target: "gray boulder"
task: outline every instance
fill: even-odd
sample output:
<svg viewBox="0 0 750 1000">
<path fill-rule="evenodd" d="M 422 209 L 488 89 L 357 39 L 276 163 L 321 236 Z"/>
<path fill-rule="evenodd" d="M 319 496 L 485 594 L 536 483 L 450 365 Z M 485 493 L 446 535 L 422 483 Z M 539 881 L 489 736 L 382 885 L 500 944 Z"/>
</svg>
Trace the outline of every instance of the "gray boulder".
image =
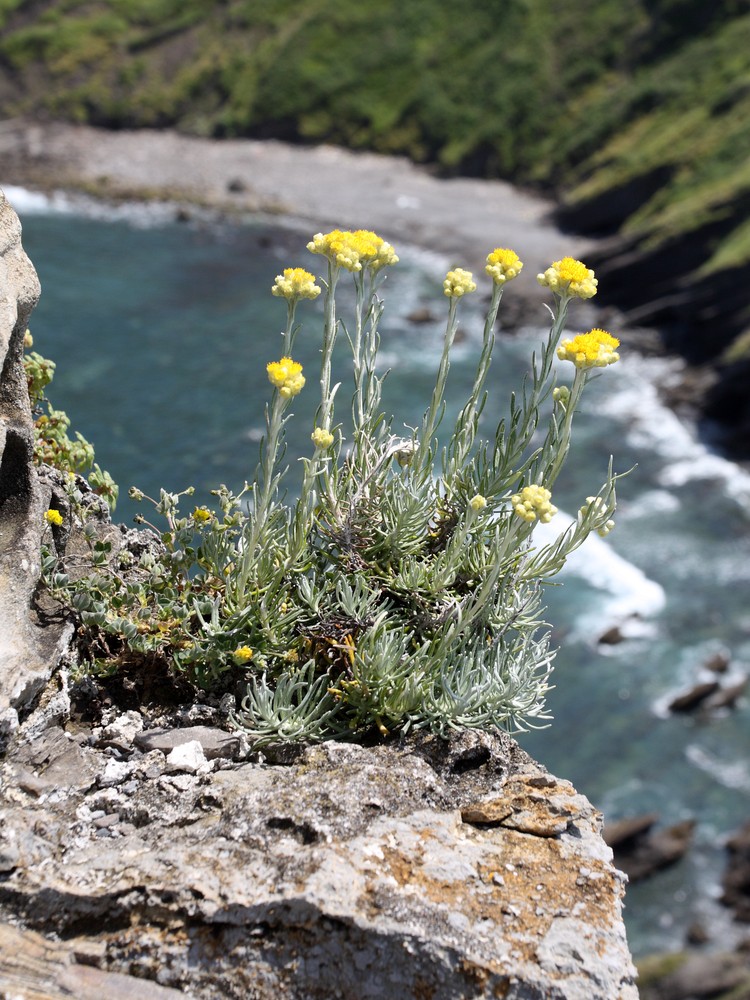
<svg viewBox="0 0 750 1000">
<path fill-rule="evenodd" d="M 0 770 L 0 916 L 50 940 L 77 938 L 102 971 L 142 978 L 199 999 L 232 996 L 273 1000 L 502 997 L 522 1000 L 632 1000 L 638 996 L 621 916 L 624 881 L 600 835 L 601 816 L 575 790 L 534 763 L 509 737 L 464 732 L 447 740 L 421 735 L 374 747 L 329 743 L 303 749 L 290 764 L 274 764 L 239 747 L 234 759 L 216 756 L 193 773 L 173 768 L 162 749 L 114 751 L 80 728 L 75 738 L 56 725 L 24 742 L 33 717 L 20 730 Z M 8 964 L 0 959 L 0 992 L 14 982 Z"/>
</svg>

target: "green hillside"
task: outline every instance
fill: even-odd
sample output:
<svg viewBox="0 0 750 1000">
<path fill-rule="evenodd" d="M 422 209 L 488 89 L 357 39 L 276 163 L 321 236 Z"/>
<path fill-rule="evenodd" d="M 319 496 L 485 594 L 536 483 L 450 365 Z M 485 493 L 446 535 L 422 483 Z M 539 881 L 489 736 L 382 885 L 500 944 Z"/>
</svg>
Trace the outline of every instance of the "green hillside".
<svg viewBox="0 0 750 1000">
<path fill-rule="evenodd" d="M 460 6 L 446 0 L 362 0 L 349 4 L 336 0 L 30 0 L 0 0 L 0 113 L 6 116 L 44 116 L 113 127 L 173 127 L 204 136 L 276 137 L 299 142 L 327 142 L 405 155 L 446 172 L 505 178 L 553 192 L 561 202 L 561 220 L 575 229 L 620 237 L 606 263 L 617 302 L 635 308 L 641 318 L 688 330 L 680 347 L 697 360 L 718 355 L 750 324 L 750 306 L 730 291 L 746 283 L 750 258 L 750 0 L 602 0 L 586 6 L 543 0 L 468 0 Z M 717 305 L 722 329 L 713 341 L 694 350 L 703 301 Z M 647 289 L 637 268 L 648 262 L 653 286 Z M 698 289 L 699 312 L 692 314 L 692 288 Z"/>
</svg>

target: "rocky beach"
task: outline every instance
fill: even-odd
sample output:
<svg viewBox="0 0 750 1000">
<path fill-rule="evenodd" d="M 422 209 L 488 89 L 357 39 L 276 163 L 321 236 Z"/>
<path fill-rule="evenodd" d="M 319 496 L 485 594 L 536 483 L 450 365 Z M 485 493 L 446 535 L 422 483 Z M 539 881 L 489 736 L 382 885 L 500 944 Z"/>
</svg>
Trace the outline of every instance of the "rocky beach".
<svg viewBox="0 0 750 1000">
<path fill-rule="evenodd" d="M 605 241 L 561 229 L 556 219 L 557 205 L 549 199 L 502 181 L 465 178 L 442 178 L 428 168 L 400 158 L 327 146 L 308 147 L 275 141 L 201 139 L 168 130 L 112 131 L 57 122 L 47 124 L 13 120 L 0 124 L 0 182 L 47 192 L 74 192 L 110 201 L 168 201 L 185 217 L 203 209 L 236 217 L 253 213 L 307 233 L 336 228 L 372 228 L 394 245 L 412 245 L 435 253 L 444 266 L 464 266 L 481 273 L 487 253 L 498 245 L 521 249 L 525 266 L 515 284 L 513 304 L 505 308 L 504 321 L 510 327 L 538 321 L 538 287 L 535 276 L 553 261 L 567 255 L 583 259 L 604 255 Z M 571 327 L 604 326 L 643 354 L 663 353 L 662 338 L 654 328 L 628 321 L 619 307 L 574 301 L 569 314 Z M 695 417 L 705 395 L 717 382 L 712 368 L 686 368 L 662 387 L 666 400 L 680 412 Z"/>
<path fill-rule="evenodd" d="M 411 243 L 441 254 L 462 256 L 456 263 L 475 268 L 483 267 L 485 255 L 496 246 L 523 246 L 526 266 L 518 284 L 531 285 L 536 273 L 563 255 L 584 256 L 596 241 L 562 234 L 551 219 L 554 204 L 504 182 L 467 179 L 444 180 L 402 158 L 354 152 L 331 146 L 295 146 L 276 141 L 233 140 L 219 141 L 186 136 L 172 131 L 109 131 L 58 123 L 48 125 L 11 121 L 0 125 L 0 182 L 47 190 L 77 190 L 109 199 L 162 199 L 234 213 L 266 213 L 312 229 L 371 228 L 393 243 Z"/>
</svg>

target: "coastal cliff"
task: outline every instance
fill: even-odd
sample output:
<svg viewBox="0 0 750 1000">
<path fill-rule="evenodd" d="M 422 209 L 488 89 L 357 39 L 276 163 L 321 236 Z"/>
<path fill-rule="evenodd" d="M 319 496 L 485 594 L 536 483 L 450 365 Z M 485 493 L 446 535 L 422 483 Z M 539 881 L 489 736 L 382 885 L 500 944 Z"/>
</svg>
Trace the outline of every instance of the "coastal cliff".
<svg viewBox="0 0 750 1000">
<path fill-rule="evenodd" d="M 112 687 L 89 678 L 71 687 L 68 677 L 70 626 L 36 607 L 41 531 L 56 481 L 32 466 L 32 421 L 21 361 L 23 337 L 39 288 L 22 248 L 20 224 L 6 200 L 0 201 L 3 366 L 0 399 L 2 572 L 0 700 L 4 730 L 0 782 L 0 990 L 14 996 L 264 997 L 504 997 L 564 1000 L 631 1000 L 638 996 L 621 913 L 624 883 L 601 836 L 601 815 L 567 783 L 548 774 L 505 736 L 467 733 L 448 738 L 414 737 L 370 747 L 330 743 L 296 752 L 255 753 L 225 724 L 231 706 L 202 697 L 179 702 L 180 688 L 160 700 L 153 684 Z M 103 519 L 101 531 L 119 533 Z"/>
</svg>

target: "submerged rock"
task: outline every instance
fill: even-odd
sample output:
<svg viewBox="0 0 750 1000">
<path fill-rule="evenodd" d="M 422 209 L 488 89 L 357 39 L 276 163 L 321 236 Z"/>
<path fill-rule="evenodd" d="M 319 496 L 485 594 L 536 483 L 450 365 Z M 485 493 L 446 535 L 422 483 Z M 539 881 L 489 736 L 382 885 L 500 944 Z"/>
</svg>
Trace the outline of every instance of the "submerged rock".
<svg viewBox="0 0 750 1000">
<path fill-rule="evenodd" d="M 728 861 L 722 884 L 723 891 L 722 902 L 733 910 L 735 919 L 750 924 L 750 820 L 732 836 L 727 843 Z"/>
<path fill-rule="evenodd" d="M 604 830 L 604 839 L 613 850 L 616 864 L 623 869 L 631 881 L 641 880 L 679 861 L 690 847 L 696 823 L 691 818 L 667 827 L 654 829 L 659 818 L 657 814 L 647 814 L 642 816 L 623 819 L 607 825 Z"/>
</svg>

